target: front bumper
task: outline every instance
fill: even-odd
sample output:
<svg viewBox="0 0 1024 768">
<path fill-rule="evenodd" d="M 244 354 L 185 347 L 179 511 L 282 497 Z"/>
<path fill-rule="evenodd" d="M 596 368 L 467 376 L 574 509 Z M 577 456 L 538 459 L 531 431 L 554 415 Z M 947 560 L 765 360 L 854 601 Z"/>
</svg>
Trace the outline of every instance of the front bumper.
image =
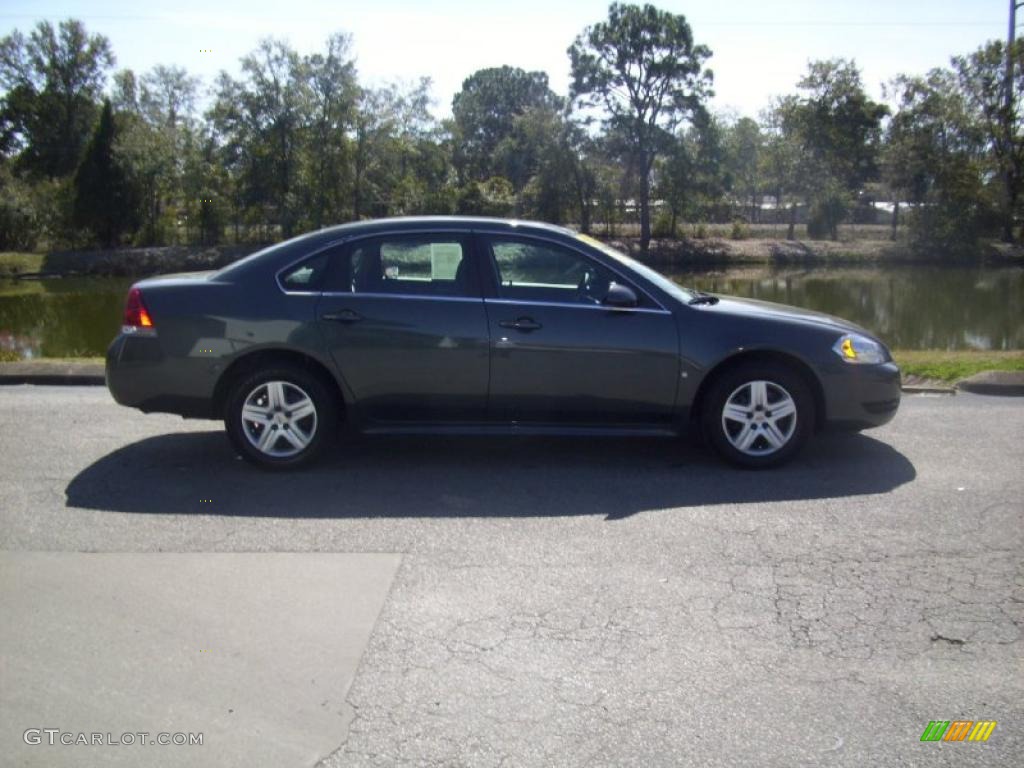
<svg viewBox="0 0 1024 768">
<path fill-rule="evenodd" d="M 899 367 L 893 362 L 876 365 L 850 365 L 840 361 L 823 372 L 822 379 L 825 402 L 825 428 L 859 430 L 883 425 L 891 421 L 899 407 L 901 394 L 901 380 Z"/>
</svg>

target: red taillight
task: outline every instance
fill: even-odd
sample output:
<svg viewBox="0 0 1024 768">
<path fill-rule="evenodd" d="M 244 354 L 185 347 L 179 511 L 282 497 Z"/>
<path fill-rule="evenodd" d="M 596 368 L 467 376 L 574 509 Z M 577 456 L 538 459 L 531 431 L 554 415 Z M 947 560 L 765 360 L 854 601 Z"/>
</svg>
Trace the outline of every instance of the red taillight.
<svg viewBox="0 0 1024 768">
<path fill-rule="evenodd" d="M 129 291 L 125 307 L 123 325 L 127 328 L 154 328 L 154 323 L 144 303 L 141 291 L 138 287 L 132 287 Z"/>
</svg>

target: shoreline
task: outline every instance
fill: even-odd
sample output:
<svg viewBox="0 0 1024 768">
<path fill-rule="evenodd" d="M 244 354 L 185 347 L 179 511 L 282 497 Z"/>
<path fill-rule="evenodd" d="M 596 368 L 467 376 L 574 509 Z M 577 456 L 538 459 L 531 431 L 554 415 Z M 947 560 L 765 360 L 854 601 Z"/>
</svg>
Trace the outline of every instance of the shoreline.
<svg viewBox="0 0 1024 768">
<path fill-rule="evenodd" d="M 602 241 L 651 266 L 678 269 L 693 269 L 754 266 L 791 267 L 863 266 L 872 268 L 926 266 L 1024 266 L 1024 246 L 986 243 L 970 258 L 936 254 L 931 256 L 914 253 L 902 243 L 876 239 L 858 239 L 843 241 L 750 238 L 739 240 L 720 238 L 653 239 L 646 255 L 640 251 L 639 238 L 596 236 Z M 0 279 L 42 279 L 62 277 L 123 277 L 138 278 L 162 274 L 218 269 L 259 250 L 267 245 L 172 246 L 30 253 L 0 252 Z"/>
</svg>

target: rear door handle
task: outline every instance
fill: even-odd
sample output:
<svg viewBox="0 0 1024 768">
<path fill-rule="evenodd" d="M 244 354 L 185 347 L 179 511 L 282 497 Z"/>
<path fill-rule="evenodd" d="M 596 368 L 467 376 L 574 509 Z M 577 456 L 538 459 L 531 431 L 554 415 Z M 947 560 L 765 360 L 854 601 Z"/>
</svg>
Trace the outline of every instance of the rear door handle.
<svg viewBox="0 0 1024 768">
<path fill-rule="evenodd" d="M 527 317 L 521 317 L 514 320 L 500 321 L 499 325 L 504 328 L 514 329 L 525 332 L 533 331 L 542 328 L 542 325 L 531 318 Z"/>
<path fill-rule="evenodd" d="M 321 315 L 321 320 L 337 322 L 348 324 L 357 322 L 363 319 L 362 315 L 355 311 L 350 309 L 344 309 L 336 312 L 325 313 Z"/>
</svg>

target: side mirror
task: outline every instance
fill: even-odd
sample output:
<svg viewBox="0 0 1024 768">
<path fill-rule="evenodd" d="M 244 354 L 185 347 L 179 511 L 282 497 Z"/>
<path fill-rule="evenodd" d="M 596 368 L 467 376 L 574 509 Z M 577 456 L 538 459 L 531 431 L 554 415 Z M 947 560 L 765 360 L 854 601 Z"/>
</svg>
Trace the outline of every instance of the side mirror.
<svg viewBox="0 0 1024 768">
<path fill-rule="evenodd" d="M 603 302 L 604 305 L 616 308 L 634 308 L 638 306 L 639 302 L 638 297 L 634 290 L 629 287 L 613 281 L 609 286 L 608 291 Z"/>
</svg>

